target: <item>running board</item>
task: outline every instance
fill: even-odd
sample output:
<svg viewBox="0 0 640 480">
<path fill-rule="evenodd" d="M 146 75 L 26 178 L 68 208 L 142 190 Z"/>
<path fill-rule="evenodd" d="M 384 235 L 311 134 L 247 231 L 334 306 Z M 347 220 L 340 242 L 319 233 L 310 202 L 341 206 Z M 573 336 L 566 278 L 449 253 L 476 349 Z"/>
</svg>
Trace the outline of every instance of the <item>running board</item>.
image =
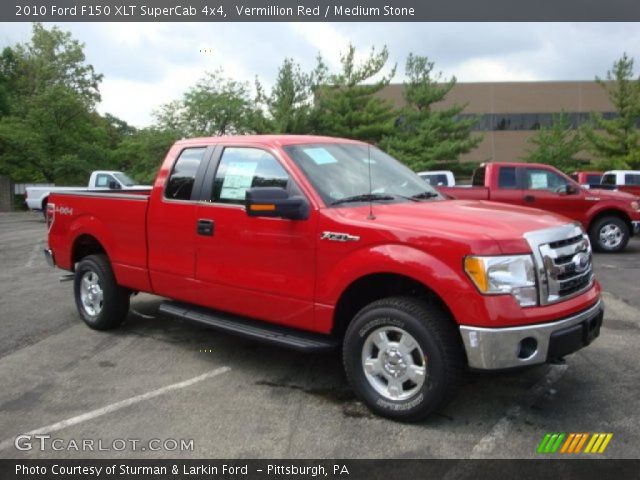
<svg viewBox="0 0 640 480">
<path fill-rule="evenodd" d="M 256 321 L 249 320 L 243 317 L 236 316 L 182 303 L 167 301 L 160 305 L 159 312 L 176 318 L 196 322 L 222 331 L 279 346 L 305 352 L 315 352 L 332 350 L 338 347 L 339 343 L 334 339 L 325 335 L 309 333 L 294 329 Z"/>
</svg>

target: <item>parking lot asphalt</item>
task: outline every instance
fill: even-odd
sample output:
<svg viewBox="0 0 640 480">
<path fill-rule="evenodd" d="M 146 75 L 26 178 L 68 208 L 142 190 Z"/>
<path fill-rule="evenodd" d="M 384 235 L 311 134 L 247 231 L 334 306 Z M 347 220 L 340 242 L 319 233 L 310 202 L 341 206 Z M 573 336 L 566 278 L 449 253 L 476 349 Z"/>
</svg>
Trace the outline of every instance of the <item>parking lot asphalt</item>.
<svg viewBox="0 0 640 480">
<path fill-rule="evenodd" d="M 458 397 L 442 411 L 419 424 L 401 424 L 374 416 L 353 397 L 342 372 L 341 363 L 336 354 L 306 355 L 259 344 L 157 315 L 161 299 L 148 295 L 135 296 L 129 317 L 122 328 L 109 332 L 93 332 L 82 323 L 75 310 L 71 282 L 59 282 L 61 271 L 48 268 L 41 254 L 46 242 L 46 230 L 41 215 L 29 213 L 0 214 L 0 323 L 0 458 L 472 458 L 536 458 L 536 447 L 547 432 L 610 432 L 614 435 L 602 458 L 638 458 L 640 453 L 640 381 L 640 239 L 633 238 L 625 254 L 595 256 L 597 275 L 603 286 L 606 310 L 601 336 L 594 344 L 567 358 L 565 364 L 541 366 L 518 372 L 468 375 Z M 53 450 L 46 439 L 44 451 L 34 439 L 32 450 L 17 450 L 14 445 L 15 436 L 28 432 L 49 434 L 60 450 Z M 193 441 L 191 450 L 161 450 L 145 448 L 150 439 Z M 93 439 L 95 449 L 74 449 L 73 444 Z"/>
</svg>

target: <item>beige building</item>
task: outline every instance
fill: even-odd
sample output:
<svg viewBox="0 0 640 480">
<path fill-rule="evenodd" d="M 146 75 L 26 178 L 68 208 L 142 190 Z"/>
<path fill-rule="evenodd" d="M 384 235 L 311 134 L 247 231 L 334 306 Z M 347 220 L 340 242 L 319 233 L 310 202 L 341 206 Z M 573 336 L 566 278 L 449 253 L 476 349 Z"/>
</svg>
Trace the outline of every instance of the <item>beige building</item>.
<svg viewBox="0 0 640 480">
<path fill-rule="evenodd" d="M 614 109 L 608 99 L 606 91 L 594 81 L 550 81 L 548 82 L 513 82 L 459 83 L 451 90 L 444 101 L 436 105 L 436 109 L 454 104 L 467 105 L 462 115 L 476 115 L 481 118 L 474 130 L 484 135 L 484 139 L 476 149 L 462 157 L 462 161 L 518 161 L 532 147 L 526 141 L 541 126 L 550 126 L 554 115 L 563 111 L 567 113 L 574 127 L 589 118 L 590 112 L 601 112 L 607 117 L 614 116 Z M 402 84 L 394 84 L 388 86 L 381 92 L 381 96 L 390 100 L 397 106 L 404 105 Z"/>
</svg>

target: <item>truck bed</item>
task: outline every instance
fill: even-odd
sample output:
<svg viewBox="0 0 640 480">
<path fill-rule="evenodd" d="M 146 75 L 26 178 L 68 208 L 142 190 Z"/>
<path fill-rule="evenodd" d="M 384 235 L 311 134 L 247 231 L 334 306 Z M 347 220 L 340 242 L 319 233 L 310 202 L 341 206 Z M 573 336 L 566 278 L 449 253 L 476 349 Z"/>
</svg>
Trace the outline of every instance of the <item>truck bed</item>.
<svg viewBox="0 0 640 480">
<path fill-rule="evenodd" d="M 50 228 L 49 244 L 57 253 L 56 262 L 61 268 L 72 269 L 74 261 L 73 255 L 75 250 L 80 247 L 82 236 L 72 245 L 73 240 L 82 234 L 86 240 L 94 236 L 99 237 L 111 261 L 118 283 L 133 289 L 148 289 L 146 219 L 150 189 L 142 189 L 123 193 L 115 191 L 90 191 L 58 192 L 52 193 L 49 199 L 49 208 L 53 209 L 53 222 L 57 228 Z"/>
</svg>

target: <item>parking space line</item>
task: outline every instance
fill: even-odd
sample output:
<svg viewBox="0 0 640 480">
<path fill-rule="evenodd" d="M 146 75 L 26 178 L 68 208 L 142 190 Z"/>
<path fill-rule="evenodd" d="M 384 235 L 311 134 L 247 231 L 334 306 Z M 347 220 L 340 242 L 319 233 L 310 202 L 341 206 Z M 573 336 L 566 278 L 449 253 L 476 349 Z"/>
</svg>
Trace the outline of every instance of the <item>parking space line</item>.
<svg viewBox="0 0 640 480">
<path fill-rule="evenodd" d="M 40 240 L 35 244 L 25 265 L 25 268 L 30 268 L 34 266 L 39 259 L 39 255 L 40 255 L 44 248 L 44 240 Z"/>
<path fill-rule="evenodd" d="M 205 380 L 222 374 L 231 370 L 230 367 L 223 366 L 193 378 L 166 386 L 149 392 L 126 399 L 59 422 L 27 432 L 24 435 L 48 434 L 113 412 L 132 405 L 164 394 L 171 391 L 185 388 Z M 0 451 L 14 445 L 15 437 L 4 441 L 0 442 Z"/>
<path fill-rule="evenodd" d="M 470 458 L 481 458 L 493 452 L 498 442 L 505 439 L 513 426 L 514 421 L 518 419 L 522 414 L 524 408 L 532 406 L 540 396 L 544 394 L 548 388 L 560 379 L 567 369 L 567 365 L 552 365 L 549 372 L 530 389 L 529 389 L 521 400 L 507 410 L 505 414 L 481 440 L 473 447 Z"/>
</svg>

